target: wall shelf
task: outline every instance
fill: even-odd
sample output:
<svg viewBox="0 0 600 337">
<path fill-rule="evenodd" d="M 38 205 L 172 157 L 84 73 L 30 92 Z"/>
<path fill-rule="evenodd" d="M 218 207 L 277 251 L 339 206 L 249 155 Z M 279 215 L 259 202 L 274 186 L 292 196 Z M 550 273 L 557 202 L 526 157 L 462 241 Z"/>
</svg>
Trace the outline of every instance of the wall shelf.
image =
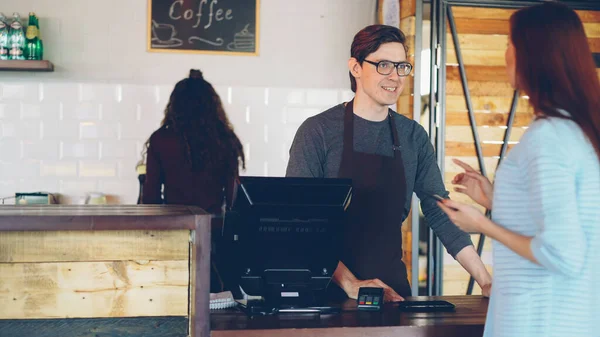
<svg viewBox="0 0 600 337">
<path fill-rule="evenodd" d="M 50 72 L 54 71 L 54 65 L 50 61 L 44 60 L 0 60 L 0 71 L 19 71 L 42 72 Z"/>
</svg>

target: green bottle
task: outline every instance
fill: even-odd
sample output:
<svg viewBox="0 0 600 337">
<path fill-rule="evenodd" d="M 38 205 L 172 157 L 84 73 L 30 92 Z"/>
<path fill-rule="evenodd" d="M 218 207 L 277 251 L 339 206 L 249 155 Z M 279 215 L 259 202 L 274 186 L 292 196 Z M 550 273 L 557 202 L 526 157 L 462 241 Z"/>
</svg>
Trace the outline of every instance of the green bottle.
<svg viewBox="0 0 600 337">
<path fill-rule="evenodd" d="M 9 51 L 10 47 L 9 42 L 9 26 L 7 22 L 7 18 L 1 13 L 0 14 L 0 60 L 8 60 L 9 58 Z"/>
<path fill-rule="evenodd" d="M 26 60 L 41 60 L 43 52 L 43 47 L 41 43 L 41 39 L 39 37 L 39 24 L 38 19 L 33 12 L 30 12 L 29 17 L 29 23 L 26 32 L 25 50 L 24 52 Z"/>
<path fill-rule="evenodd" d="M 24 60 L 25 58 L 24 54 L 25 40 L 25 33 L 24 33 L 19 14 L 15 12 L 13 15 L 13 19 L 10 24 L 9 37 L 9 60 Z"/>
</svg>

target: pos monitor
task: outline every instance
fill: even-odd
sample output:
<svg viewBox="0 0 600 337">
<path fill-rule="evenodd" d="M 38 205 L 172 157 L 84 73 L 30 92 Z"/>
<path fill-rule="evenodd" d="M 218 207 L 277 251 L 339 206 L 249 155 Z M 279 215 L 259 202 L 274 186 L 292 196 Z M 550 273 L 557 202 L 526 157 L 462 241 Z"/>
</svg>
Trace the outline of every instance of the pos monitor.
<svg viewBox="0 0 600 337">
<path fill-rule="evenodd" d="M 281 312 L 286 310 L 291 311 L 319 307 L 325 289 L 329 283 L 338 263 L 345 216 L 345 212 L 351 201 L 352 190 L 351 179 L 310 178 L 241 177 L 231 209 L 225 214 L 224 239 L 228 246 L 229 268 L 233 268 L 236 279 L 246 294 L 264 297 L 259 307 Z"/>
</svg>

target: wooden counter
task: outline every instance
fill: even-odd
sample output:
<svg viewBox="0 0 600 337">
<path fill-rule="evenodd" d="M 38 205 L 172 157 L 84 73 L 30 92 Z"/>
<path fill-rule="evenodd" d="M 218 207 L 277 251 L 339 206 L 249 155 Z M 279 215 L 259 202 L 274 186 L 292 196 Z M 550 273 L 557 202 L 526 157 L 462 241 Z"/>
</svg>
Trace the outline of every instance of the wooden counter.
<svg viewBox="0 0 600 337">
<path fill-rule="evenodd" d="M 488 304 L 488 299 L 480 296 L 449 296 L 447 297 L 428 297 L 408 298 L 421 300 L 430 299 L 443 299 L 455 304 L 456 308 L 455 312 L 438 313 L 409 313 L 399 311 L 395 304 L 386 304 L 382 312 L 371 312 L 357 311 L 356 300 L 348 300 L 342 306 L 342 313 L 334 315 L 326 315 L 322 316 L 307 314 L 284 314 L 273 316 L 262 316 L 249 318 L 241 312 L 233 309 L 212 311 L 210 317 L 211 337 L 231 337 L 235 336 L 256 337 L 312 337 L 321 336 L 368 337 L 389 336 L 416 337 L 431 337 L 435 336 L 456 337 L 482 336 Z"/>
<path fill-rule="evenodd" d="M 27 206 L 0 206 L 0 336 L 145 336 L 209 336 L 210 229 L 211 215 L 196 207 L 148 205 L 112 206 L 31 205 Z"/>
</svg>

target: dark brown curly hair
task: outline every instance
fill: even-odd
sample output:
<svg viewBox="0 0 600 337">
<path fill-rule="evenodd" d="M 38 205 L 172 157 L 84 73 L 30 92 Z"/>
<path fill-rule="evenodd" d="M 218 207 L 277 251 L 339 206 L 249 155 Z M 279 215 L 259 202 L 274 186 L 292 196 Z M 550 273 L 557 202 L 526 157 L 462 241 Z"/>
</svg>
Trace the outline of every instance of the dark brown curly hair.
<svg viewBox="0 0 600 337">
<path fill-rule="evenodd" d="M 165 116 L 161 123 L 161 128 L 172 129 L 180 138 L 182 144 L 184 144 L 186 157 L 194 172 L 206 169 L 217 170 L 223 173 L 222 178 L 238 177 L 240 163 L 245 170 L 245 158 L 242 145 L 226 115 L 220 98 L 210 83 L 205 80 L 200 70 L 190 69 L 189 78 L 179 81 L 172 92 L 165 110 Z M 149 145 L 149 138 L 143 147 L 142 164 L 146 162 L 146 155 Z"/>
</svg>

